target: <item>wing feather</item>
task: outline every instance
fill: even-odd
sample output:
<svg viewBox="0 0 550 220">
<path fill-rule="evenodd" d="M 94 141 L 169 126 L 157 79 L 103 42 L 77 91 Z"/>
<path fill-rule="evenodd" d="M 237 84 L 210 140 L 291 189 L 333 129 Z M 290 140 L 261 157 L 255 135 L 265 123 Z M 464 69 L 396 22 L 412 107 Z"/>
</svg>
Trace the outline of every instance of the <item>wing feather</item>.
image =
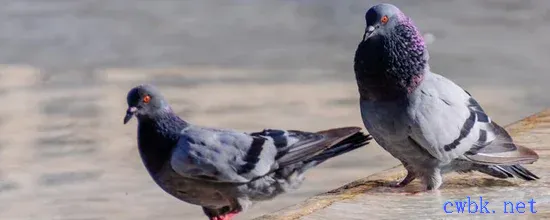
<svg viewBox="0 0 550 220">
<path fill-rule="evenodd" d="M 521 163 L 532 163 L 538 159 L 538 155 L 532 150 L 515 144 L 504 128 L 493 122 L 474 98 L 459 86 L 442 76 L 433 73 L 428 74 L 416 93 L 412 103 L 414 111 L 410 113 L 413 119 L 410 125 L 410 137 L 434 157 L 445 163 L 449 162 L 457 158 L 464 158 L 477 163 L 499 165 L 509 165 Z"/>
<path fill-rule="evenodd" d="M 179 141 L 172 152 L 171 167 L 180 175 L 190 178 L 196 178 L 208 181 L 235 183 L 245 183 L 268 174 L 291 164 L 307 161 L 343 140 L 360 132 L 361 128 L 353 127 L 332 129 L 327 131 L 315 132 L 317 133 L 292 130 L 285 130 L 267 129 L 260 132 L 246 133 L 235 131 L 214 129 L 192 126 L 183 131 Z M 354 138 L 352 143 L 342 142 L 352 150 L 367 143 L 370 137 L 362 135 L 361 138 Z M 347 152 L 347 149 L 338 149 L 338 152 Z"/>
</svg>

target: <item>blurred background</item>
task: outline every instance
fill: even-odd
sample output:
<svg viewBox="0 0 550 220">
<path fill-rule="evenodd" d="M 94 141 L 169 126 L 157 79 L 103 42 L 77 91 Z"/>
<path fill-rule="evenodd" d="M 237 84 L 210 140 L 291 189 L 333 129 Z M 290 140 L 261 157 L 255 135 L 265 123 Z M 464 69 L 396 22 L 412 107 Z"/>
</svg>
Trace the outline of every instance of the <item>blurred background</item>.
<svg viewBox="0 0 550 220">
<path fill-rule="evenodd" d="M 161 219 L 203 219 L 201 208 L 175 200 L 155 185 L 143 168 L 136 149 L 136 122 L 123 126 L 126 93 L 134 85 L 145 82 L 157 84 L 180 116 L 194 124 L 254 131 L 269 127 L 317 131 L 338 126 L 361 125 L 353 67 L 353 55 L 364 30 L 364 12 L 376 1 L 358 0 L 188 0 L 145 1 L 115 0 L 0 0 L 0 96 L 4 101 L 0 110 L 0 220 L 80 220 L 127 219 L 138 220 Z M 550 57 L 550 2 L 525 0 L 416 0 L 391 1 L 414 19 L 429 44 L 432 70 L 452 79 L 472 93 L 498 123 L 507 124 L 550 106 L 548 61 Z M 399 163 L 375 145 L 365 148 L 333 160 L 310 172 L 306 182 L 300 190 L 268 202 L 259 203 L 237 219 L 249 219 L 293 204 L 356 179 L 390 167 Z"/>
</svg>

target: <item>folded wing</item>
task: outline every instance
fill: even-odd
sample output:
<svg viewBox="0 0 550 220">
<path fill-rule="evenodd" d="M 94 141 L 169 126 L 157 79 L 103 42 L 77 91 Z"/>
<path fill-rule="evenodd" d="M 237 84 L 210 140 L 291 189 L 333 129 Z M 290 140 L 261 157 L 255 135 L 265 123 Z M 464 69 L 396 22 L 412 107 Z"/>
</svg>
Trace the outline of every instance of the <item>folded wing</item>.
<svg viewBox="0 0 550 220">
<path fill-rule="evenodd" d="M 470 160 L 475 163 L 495 165 L 508 165 L 532 163 L 538 159 L 538 155 L 530 149 L 515 144 L 509 134 L 500 126 L 491 120 L 474 98 L 461 88 L 449 80 L 437 74 L 428 74 L 417 95 L 418 101 L 412 103 L 417 105 L 412 113 L 414 119 L 411 123 L 410 138 L 434 157 L 443 162 L 449 162 L 454 159 L 459 158 Z"/>
<path fill-rule="evenodd" d="M 345 144 L 344 140 L 360 132 L 360 128 L 356 127 L 340 128 L 315 133 L 292 130 L 285 130 L 267 129 L 260 132 L 250 133 L 191 126 L 182 132 L 182 136 L 173 151 L 171 161 L 172 168 L 182 176 L 216 182 L 235 183 L 245 183 L 268 174 L 288 165 L 319 158 L 323 158 L 330 154 L 333 146 L 346 147 L 338 152 L 356 148 L 368 143 L 369 137 L 363 135 L 351 144 Z"/>
</svg>

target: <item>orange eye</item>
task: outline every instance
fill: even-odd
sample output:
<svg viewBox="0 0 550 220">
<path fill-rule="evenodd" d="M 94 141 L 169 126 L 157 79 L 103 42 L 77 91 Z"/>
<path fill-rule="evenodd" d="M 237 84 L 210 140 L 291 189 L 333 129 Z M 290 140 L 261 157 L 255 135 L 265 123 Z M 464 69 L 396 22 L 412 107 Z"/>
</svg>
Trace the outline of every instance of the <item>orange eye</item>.
<svg viewBox="0 0 550 220">
<path fill-rule="evenodd" d="M 147 95 L 143 98 L 143 102 L 147 104 L 148 103 L 150 102 L 151 98 L 149 95 Z"/>
<path fill-rule="evenodd" d="M 380 23 L 386 24 L 388 22 L 389 18 L 387 16 L 383 16 L 380 21 L 382 22 Z"/>
</svg>

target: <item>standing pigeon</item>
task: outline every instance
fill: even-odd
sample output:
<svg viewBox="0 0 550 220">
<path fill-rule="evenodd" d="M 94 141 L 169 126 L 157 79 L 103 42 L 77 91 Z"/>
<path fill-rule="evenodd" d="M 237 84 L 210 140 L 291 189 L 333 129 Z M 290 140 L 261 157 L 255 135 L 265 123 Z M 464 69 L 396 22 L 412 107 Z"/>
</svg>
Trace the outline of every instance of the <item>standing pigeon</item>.
<svg viewBox="0 0 550 220">
<path fill-rule="evenodd" d="M 428 62 L 429 56 L 422 36 L 409 18 L 395 6 L 390 4 L 379 4 L 370 8 L 365 14 L 366 28 L 363 38 L 355 53 L 354 68 L 360 96 L 360 108 L 365 127 L 377 142 L 393 156 L 402 162 L 408 173 L 402 181 L 392 185 L 396 187 L 404 186 L 418 177 L 425 183 L 428 190 L 438 189 L 442 183 L 442 174 L 453 171 L 462 172 L 478 171 L 499 178 L 518 177 L 525 180 L 534 180 L 539 178 L 519 164 L 534 163 L 539 157 L 533 150 L 516 144 L 505 130 L 490 119 L 475 99 L 466 91 L 448 79 L 430 71 Z"/>
<path fill-rule="evenodd" d="M 190 124 L 177 116 L 158 90 L 150 85 L 140 85 L 130 90 L 127 96 L 128 109 L 124 121 L 125 125 L 135 115 L 138 120 L 138 147 L 144 165 L 156 183 L 166 192 L 179 199 L 192 204 L 202 206 L 204 213 L 212 220 L 228 220 L 238 213 L 245 210 L 254 201 L 268 200 L 291 189 L 297 188 L 303 180 L 304 172 L 328 159 L 356 149 L 368 144 L 371 137 L 362 133 L 358 127 L 344 127 L 314 133 L 301 131 L 268 129 L 254 133 L 245 133 L 236 131 L 203 127 Z"/>
</svg>

